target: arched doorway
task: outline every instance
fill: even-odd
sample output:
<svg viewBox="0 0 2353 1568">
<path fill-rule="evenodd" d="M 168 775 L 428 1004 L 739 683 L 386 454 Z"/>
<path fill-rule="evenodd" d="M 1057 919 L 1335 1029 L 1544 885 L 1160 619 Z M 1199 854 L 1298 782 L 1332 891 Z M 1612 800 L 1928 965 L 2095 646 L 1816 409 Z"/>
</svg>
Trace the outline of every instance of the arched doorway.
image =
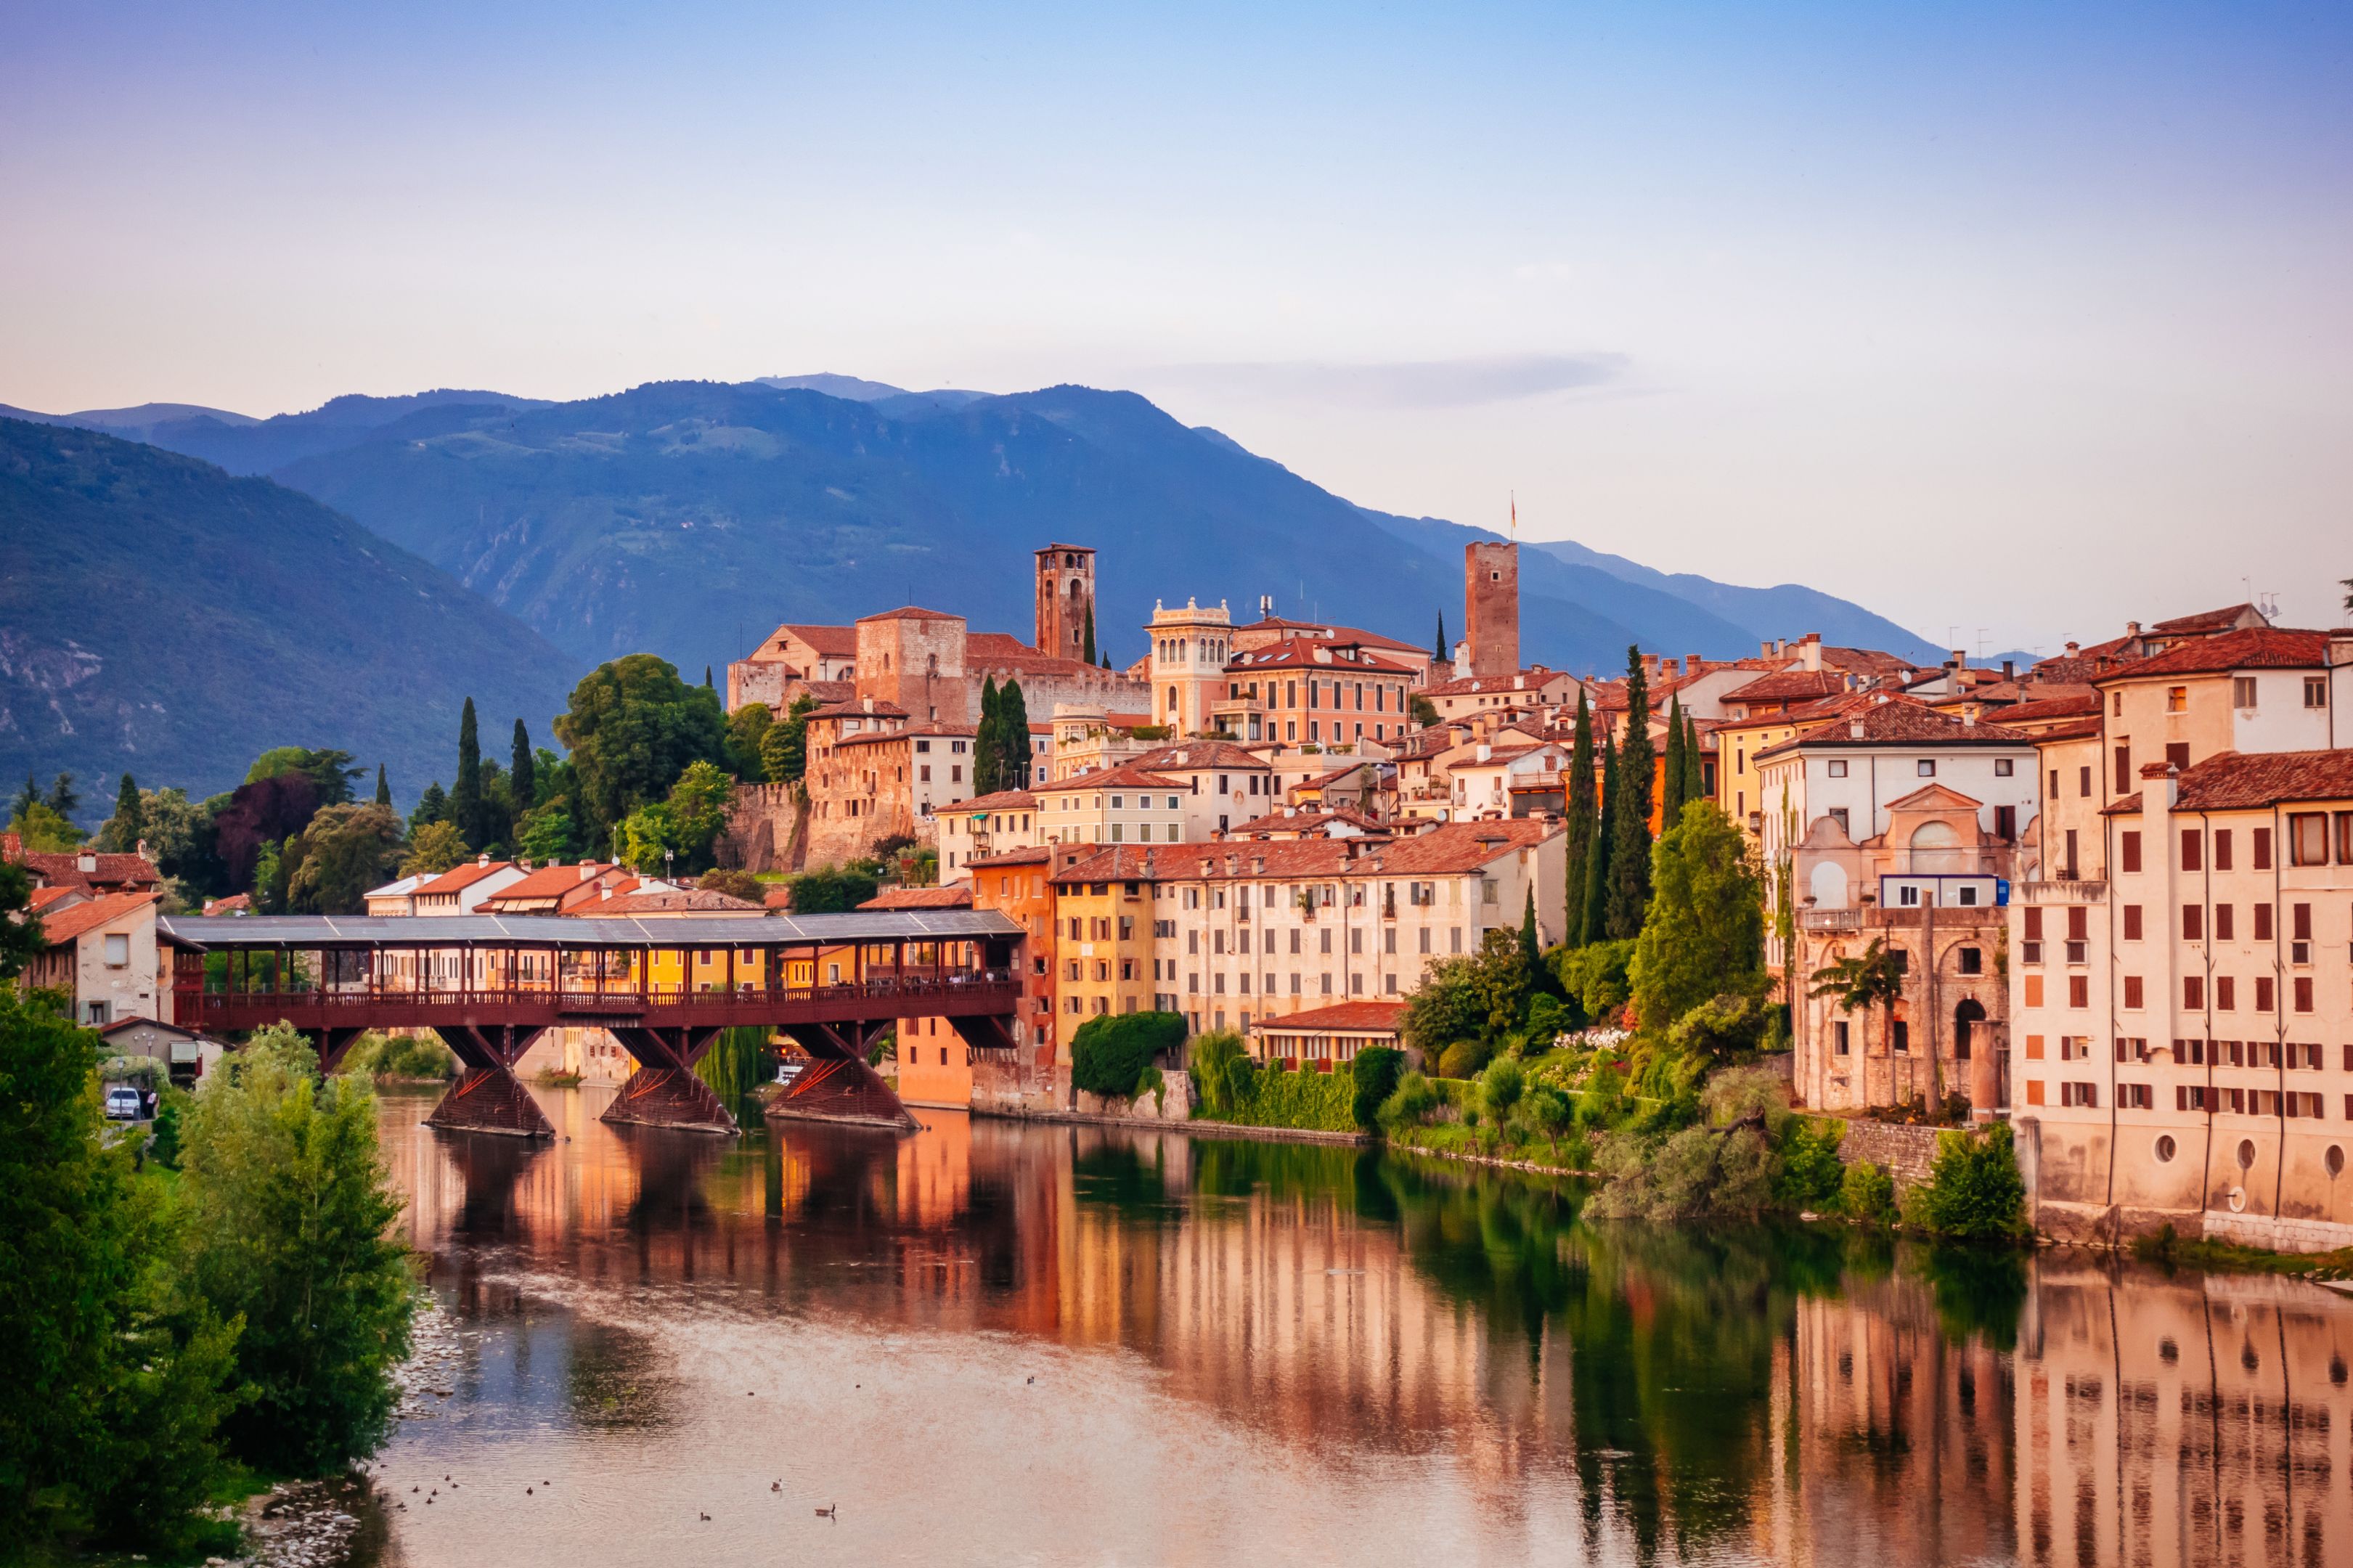
<svg viewBox="0 0 2353 1568">
<path fill-rule="evenodd" d="M 1957 1005 L 1954 1014 L 1954 1057 L 1957 1061 L 1971 1060 L 1977 1026 L 1983 1024 L 1987 1016 L 1984 1008 L 1975 998 L 1966 998 Z"/>
</svg>

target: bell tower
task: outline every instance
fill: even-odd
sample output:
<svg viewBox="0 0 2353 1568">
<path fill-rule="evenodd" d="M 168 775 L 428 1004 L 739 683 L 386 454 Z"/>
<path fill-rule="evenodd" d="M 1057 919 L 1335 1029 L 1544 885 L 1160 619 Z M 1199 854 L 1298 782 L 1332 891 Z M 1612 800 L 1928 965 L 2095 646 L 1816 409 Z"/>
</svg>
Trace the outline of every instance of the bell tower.
<svg viewBox="0 0 2353 1568">
<path fill-rule="evenodd" d="M 1085 655 L 1085 628 L 1092 614 L 1095 598 L 1095 552 L 1092 548 L 1053 542 L 1035 552 L 1037 562 L 1037 600 L 1035 646 L 1041 653 L 1078 660 Z"/>
</svg>

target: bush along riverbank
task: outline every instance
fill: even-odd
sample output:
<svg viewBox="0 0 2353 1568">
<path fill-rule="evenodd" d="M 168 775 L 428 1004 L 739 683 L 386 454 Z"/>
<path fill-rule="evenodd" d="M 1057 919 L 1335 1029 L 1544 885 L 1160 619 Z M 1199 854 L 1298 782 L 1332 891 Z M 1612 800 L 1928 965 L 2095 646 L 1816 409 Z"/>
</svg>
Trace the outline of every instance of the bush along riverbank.
<svg viewBox="0 0 2353 1568">
<path fill-rule="evenodd" d="M 173 1096 L 174 1121 L 148 1134 L 109 1126 L 100 1114 L 99 1039 L 64 1016 L 61 998 L 0 986 L 0 1339 L 10 1350 L 0 1361 L 0 1560 L 70 1561 L 88 1550 L 135 1551 L 163 1561 L 195 1561 L 240 1549 L 235 1503 L 277 1480 L 340 1474 L 382 1442 L 395 1406 L 391 1369 L 406 1353 L 417 1286 L 406 1254 L 389 1230 L 400 1208 L 378 1154 L 375 1097 L 364 1078 L 321 1078 L 311 1050 L 289 1028 L 259 1031 L 189 1096 Z"/>
</svg>

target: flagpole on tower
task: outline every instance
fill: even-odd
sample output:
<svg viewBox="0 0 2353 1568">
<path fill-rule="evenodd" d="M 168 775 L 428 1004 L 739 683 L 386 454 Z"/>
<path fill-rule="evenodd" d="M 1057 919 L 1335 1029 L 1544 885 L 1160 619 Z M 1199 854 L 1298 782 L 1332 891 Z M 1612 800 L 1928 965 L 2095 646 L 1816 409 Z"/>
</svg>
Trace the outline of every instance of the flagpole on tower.
<svg viewBox="0 0 2353 1568">
<path fill-rule="evenodd" d="M 1510 536 L 1515 542 L 1516 537 L 1516 507 L 1515 490 L 1510 493 Z"/>
</svg>

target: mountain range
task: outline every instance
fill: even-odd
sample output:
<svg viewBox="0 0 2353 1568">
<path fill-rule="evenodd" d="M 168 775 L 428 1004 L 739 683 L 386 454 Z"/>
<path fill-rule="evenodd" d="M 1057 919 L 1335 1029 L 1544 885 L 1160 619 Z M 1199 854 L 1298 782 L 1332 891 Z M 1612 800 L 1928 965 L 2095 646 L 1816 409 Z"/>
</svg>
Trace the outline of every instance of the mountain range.
<svg viewBox="0 0 2353 1568">
<path fill-rule="evenodd" d="M 1461 631 L 1462 543 L 1492 532 L 1356 506 L 1208 427 L 1188 427 L 1136 394 L 1064 385 L 1002 396 L 958 388 L 923 392 L 827 374 L 734 384 L 669 382 L 564 404 L 482 391 L 440 390 L 401 397 L 339 396 L 313 411 L 263 419 L 183 404 L 44 416 L 0 407 L 0 416 L 107 432 L 299 491 L 321 541 L 373 536 L 396 548 L 383 555 L 480 597 L 476 620 L 508 639 L 533 672 L 516 695 L 545 686 L 549 646 L 574 674 L 627 651 L 657 651 L 693 678 L 733 658 L 781 621 L 839 622 L 909 602 L 961 612 L 977 629 L 1029 632 L 1032 550 L 1054 541 L 1098 549 L 1099 643 L 1121 663 L 1137 657 L 1155 599 L 1225 600 L 1243 620 L 1268 596 L 1279 613 L 1341 621 L 1416 639 Z M 1926 660 L 1934 647 L 1861 606 L 1800 585 L 1747 588 L 1654 569 L 1567 542 L 1532 543 L 1522 552 L 1523 656 L 1578 672 L 1620 668 L 1630 642 L 1662 654 L 1731 657 L 1805 631 Z M 216 637 L 190 658 L 269 685 L 279 671 Z M 345 598 L 353 614 L 381 582 L 364 573 Z M 388 671 L 417 650 L 387 645 L 374 657 Z M 86 582 L 104 581 L 103 551 L 79 562 Z M 135 552 L 139 532 L 116 527 L 109 548 Z"/>
</svg>

